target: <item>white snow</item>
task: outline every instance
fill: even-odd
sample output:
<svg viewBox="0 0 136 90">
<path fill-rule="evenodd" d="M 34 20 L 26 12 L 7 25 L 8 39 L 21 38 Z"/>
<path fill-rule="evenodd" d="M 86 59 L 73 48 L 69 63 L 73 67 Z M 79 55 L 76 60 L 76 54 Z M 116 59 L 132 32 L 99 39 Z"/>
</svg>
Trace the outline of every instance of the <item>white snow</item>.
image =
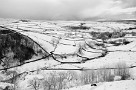
<svg viewBox="0 0 136 90">
<path fill-rule="evenodd" d="M 53 54 L 58 54 L 58 58 L 56 55 L 56 60 L 58 60 L 64 62 L 79 62 L 83 60 L 83 57 L 90 58 L 94 58 L 94 59 L 83 62 L 85 63 L 75 64 L 62 64 L 56 61 L 52 58 L 44 59 L 34 62 L 28 63 L 16 68 L 17 72 L 21 73 L 25 72 L 29 72 L 35 70 L 44 68 L 55 69 L 79 69 L 83 68 L 92 69 L 96 69 L 100 68 L 104 66 L 114 67 L 118 62 L 125 62 L 127 66 L 136 66 L 136 41 L 135 37 L 134 37 L 130 39 L 129 40 L 130 36 L 125 36 L 126 39 L 133 42 L 126 45 L 114 46 L 111 44 L 107 44 L 105 45 L 109 47 L 103 48 L 105 47 L 99 47 L 94 44 L 101 44 L 103 40 L 96 39 L 98 40 L 92 40 L 93 37 L 88 33 L 92 31 L 101 32 L 109 32 L 125 30 L 126 30 L 135 26 L 131 24 L 118 23 L 114 22 L 94 22 L 86 21 L 84 26 L 90 27 L 90 29 L 86 30 L 80 30 L 80 29 L 73 31 L 69 28 L 67 27 L 72 26 L 79 26 L 84 21 L 45 21 L 36 21 L 26 22 L 10 23 L 13 21 L 7 20 L 4 22 L 3 20 L 0 24 L 3 26 L 5 26 L 8 28 L 16 31 L 24 35 L 29 37 L 35 41 L 37 43 L 48 53 L 53 52 Z M 120 76 L 116 76 L 114 79 L 115 81 L 114 82 L 110 82 L 98 83 L 96 87 L 95 86 L 87 85 L 74 87 L 66 90 L 136 90 L 136 80 L 132 80 L 116 81 L 116 80 L 120 80 Z M 42 79 L 45 78 L 41 75 L 27 75 L 24 81 L 20 82 L 20 84 L 22 88 L 27 87 L 27 81 L 34 78 Z M 133 74 L 133 78 L 136 78 L 136 68 L 134 68 L 130 70 Z M 98 58 L 97 57 L 101 56 L 104 51 L 104 50 L 111 51 L 106 54 L 106 56 Z M 82 54 L 77 53 L 80 45 L 83 46 L 82 49 Z M 4 87 L 6 84 L 0 82 L 0 87 Z M 66 55 L 66 57 L 60 58 L 59 55 Z M 81 56 L 82 57 L 80 57 L 74 54 L 77 54 Z M 6 78 L 2 76 L 1 74 L 1 78 Z M 86 44 L 91 44 L 89 48 L 89 45 Z M 28 60 L 31 61 L 33 60 Z"/>
<path fill-rule="evenodd" d="M 41 75 L 28 75 L 24 78 L 30 80 L 31 80 L 35 78 L 39 79 L 43 79 L 45 78 Z"/>
<path fill-rule="evenodd" d="M 12 87 L 13 89 L 14 85 L 9 83 L 0 82 L 0 90 L 6 89 L 4 88 L 7 86 Z"/>
<path fill-rule="evenodd" d="M 121 76 L 115 76 L 114 79 L 114 81 L 118 81 L 121 80 Z"/>
<path fill-rule="evenodd" d="M 136 88 L 136 80 L 126 80 L 124 81 L 118 81 L 110 82 L 98 83 L 97 86 L 91 86 L 90 84 L 88 85 L 81 86 L 68 89 L 63 89 L 66 90 L 135 90 Z"/>
</svg>

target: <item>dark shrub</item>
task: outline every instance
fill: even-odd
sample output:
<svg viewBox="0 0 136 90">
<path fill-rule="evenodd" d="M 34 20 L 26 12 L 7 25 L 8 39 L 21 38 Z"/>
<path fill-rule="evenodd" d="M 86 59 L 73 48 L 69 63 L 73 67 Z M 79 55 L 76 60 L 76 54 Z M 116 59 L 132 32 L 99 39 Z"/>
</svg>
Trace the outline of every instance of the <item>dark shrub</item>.
<svg viewBox="0 0 136 90">
<path fill-rule="evenodd" d="M 67 27 L 74 30 L 79 29 L 84 29 L 82 30 L 90 29 L 90 27 L 84 26 L 82 25 L 78 25 L 80 26 L 69 26 Z"/>
<path fill-rule="evenodd" d="M 113 46 L 125 45 L 129 44 L 131 42 L 125 39 L 117 39 L 119 40 L 109 41 L 109 43 L 115 45 Z"/>
<path fill-rule="evenodd" d="M 113 38 L 116 38 L 123 37 L 127 34 L 124 32 L 90 32 L 90 35 L 94 37 L 96 39 L 100 39 L 105 40 Z"/>
<path fill-rule="evenodd" d="M 12 61 L 12 64 L 18 60 L 18 62 L 22 63 L 26 60 L 31 59 L 34 54 L 35 54 L 35 49 L 34 51 L 33 46 L 34 42 L 29 39 L 28 38 L 21 35 L 17 33 L 13 33 L 13 32 L 9 30 L 5 31 L 4 30 L 0 32 L 0 64 L 2 59 L 3 59 L 4 66 L 9 66 L 11 63 Z"/>
</svg>

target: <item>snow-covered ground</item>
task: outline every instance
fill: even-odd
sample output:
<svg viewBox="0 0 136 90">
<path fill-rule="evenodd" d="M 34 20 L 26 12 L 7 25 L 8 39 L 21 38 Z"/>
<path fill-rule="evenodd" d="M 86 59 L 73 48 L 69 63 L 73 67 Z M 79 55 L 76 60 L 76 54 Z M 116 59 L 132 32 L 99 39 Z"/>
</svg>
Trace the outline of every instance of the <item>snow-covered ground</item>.
<svg viewBox="0 0 136 90">
<path fill-rule="evenodd" d="M 117 63 L 121 62 L 125 63 L 127 67 L 136 66 L 136 37 L 130 34 L 123 37 L 109 39 L 109 41 L 113 41 L 121 39 L 126 39 L 131 42 L 127 44 L 122 44 L 117 46 L 113 44 L 105 43 L 103 40 L 94 38 L 93 37 L 90 33 L 91 32 L 119 32 L 124 31 L 128 32 L 132 32 L 135 30 L 128 30 L 131 28 L 135 28 L 136 26 L 132 24 L 119 23 L 115 22 L 105 22 L 73 21 L 30 21 L 26 22 L 11 20 L 5 20 L 7 21 L 2 20 L 0 24 L 2 26 L 15 31 L 21 34 L 30 38 L 40 46 L 47 53 L 51 55 L 50 57 L 45 59 L 41 59 L 41 60 L 29 63 L 27 63 L 19 67 L 10 69 L 11 70 L 15 70 L 19 73 L 21 73 L 39 70 L 44 69 L 94 69 L 98 69 L 102 67 L 107 66 L 110 68 L 114 68 L 114 67 Z M 123 80 L 125 81 L 106 82 L 102 83 L 98 83 L 96 87 L 89 84 L 90 85 L 79 86 L 72 88 L 66 90 L 121 90 L 135 90 L 136 88 L 136 80 Z M 87 29 L 73 29 L 70 27 L 81 27 L 81 23 L 86 23 L 82 26 L 86 27 L 90 27 Z M 136 68 L 131 68 L 131 70 L 130 70 L 133 74 L 133 78 L 136 78 Z M 25 85 L 27 81 L 23 80 L 21 84 L 23 88 L 23 84 Z M 32 61 L 39 58 L 40 57 L 33 57 L 33 59 L 27 61 Z M 27 76 L 27 74 L 25 78 L 29 78 L 32 76 Z M 38 76 L 33 76 L 36 77 Z"/>
<path fill-rule="evenodd" d="M 90 84 L 88 85 L 80 86 L 68 89 L 63 89 L 66 90 L 135 90 L 136 88 L 136 80 L 125 80 L 123 81 L 118 81 L 110 82 L 98 83 L 97 86 L 91 86 Z"/>
</svg>

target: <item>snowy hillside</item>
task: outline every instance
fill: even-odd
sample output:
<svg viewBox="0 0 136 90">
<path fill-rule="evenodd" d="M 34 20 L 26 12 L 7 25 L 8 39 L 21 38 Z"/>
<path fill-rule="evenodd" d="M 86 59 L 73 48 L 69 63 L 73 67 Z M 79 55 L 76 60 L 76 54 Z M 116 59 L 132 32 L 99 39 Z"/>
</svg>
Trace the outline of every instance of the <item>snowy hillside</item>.
<svg viewBox="0 0 136 90">
<path fill-rule="evenodd" d="M 3 83 L 14 84 L 15 90 L 67 90 L 128 90 L 135 90 L 136 68 L 136 25 L 132 24 L 128 24 L 121 22 L 100 22 L 78 21 L 47 21 L 13 20 L 6 21 L 2 20 L 0 27 L 0 71 L 0 81 Z M 116 81 L 113 79 L 117 76 L 121 77 L 120 81 Z M 92 86 L 90 85 L 97 82 L 97 86 Z"/>
</svg>

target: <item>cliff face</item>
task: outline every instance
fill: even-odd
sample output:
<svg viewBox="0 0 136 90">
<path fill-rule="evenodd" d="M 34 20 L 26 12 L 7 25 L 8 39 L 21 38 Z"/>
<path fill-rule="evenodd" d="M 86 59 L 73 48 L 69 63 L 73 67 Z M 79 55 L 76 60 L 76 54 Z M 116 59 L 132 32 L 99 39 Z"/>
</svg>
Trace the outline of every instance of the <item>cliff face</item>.
<svg viewBox="0 0 136 90">
<path fill-rule="evenodd" d="M 41 50 L 35 47 L 38 47 L 33 41 L 26 37 L 21 35 L 21 34 L 8 30 L 1 29 L 0 32 L 0 62 L 2 66 L 6 68 L 12 66 L 19 64 L 24 63 L 24 61 L 31 59 L 34 55 L 42 54 L 43 53 L 42 50 Z"/>
</svg>

